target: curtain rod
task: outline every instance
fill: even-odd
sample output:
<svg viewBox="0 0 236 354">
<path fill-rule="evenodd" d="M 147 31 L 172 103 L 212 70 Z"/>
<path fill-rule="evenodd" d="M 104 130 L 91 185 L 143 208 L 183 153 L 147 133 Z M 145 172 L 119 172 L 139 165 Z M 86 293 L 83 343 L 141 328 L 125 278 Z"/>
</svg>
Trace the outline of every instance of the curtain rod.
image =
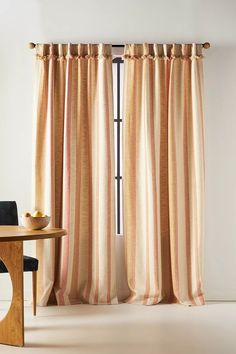
<svg viewBox="0 0 236 354">
<path fill-rule="evenodd" d="M 205 49 L 211 48 L 210 47 L 210 43 L 208 42 L 204 42 L 206 43 L 202 43 L 202 47 Z M 28 46 L 30 49 L 34 49 L 36 46 L 36 44 L 32 42 L 30 42 L 29 41 Z M 124 44 L 115 44 L 111 46 L 114 47 L 120 47 L 120 48 L 124 47 Z"/>
</svg>

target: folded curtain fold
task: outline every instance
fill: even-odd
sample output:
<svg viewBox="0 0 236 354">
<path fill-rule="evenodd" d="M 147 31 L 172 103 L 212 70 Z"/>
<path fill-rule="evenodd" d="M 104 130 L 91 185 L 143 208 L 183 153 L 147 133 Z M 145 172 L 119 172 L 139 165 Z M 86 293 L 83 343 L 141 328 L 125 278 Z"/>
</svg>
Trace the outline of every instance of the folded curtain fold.
<svg viewBox="0 0 236 354">
<path fill-rule="evenodd" d="M 40 60 L 58 59 L 57 60 L 70 58 L 75 59 L 103 58 L 103 57 L 108 59 L 112 57 L 112 46 L 108 44 L 73 44 L 70 43 L 66 44 L 36 44 L 36 58 Z"/>
<path fill-rule="evenodd" d="M 124 58 L 140 59 L 144 59 L 147 57 L 150 59 L 161 58 L 165 59 L 178 58 L 189 59 L 198 58 L 202 58 L 202 44 L 156 44 L 158 43 L 152 44 L 145 43 L 143 44 L 126 44 L 124 50 Z"/>
<path fill-rule="evenodd" d="M 124 194 L 124 228 L 128 284 L 131 292 L 128 302 L 138 302 L 144 304 L 155 304 L 161 301 L 170 302 L 178 302 L 190 305 L 200 305 L 204 303 L 201 279 L 201 246 L 203 230 L 204 171 L 203 77 L 201 47 L 195 44 L 191 45 L 134 45 L 125 46 L 124 63 L 125 67 L 124 86 L 124 123 L 123 127 L 124 143 L 124 172 L 123 176 Z"/>
<path fill-rule="evenodd" d="M 37 130 L 35 169 L 35 207 L 51 214 L 51 226 L 64 227 L 69 235 L 58 241 L 37 241 L 37 253 L 41 266 L 39 277 L 40 286 L 39 291 L 40 304 L 45 305 L 51 299 L 59 304 L 88 303 L 117 303 L 115 267 L 115 256 L 114 165 L 113 120 L 112 65 L 110 45 L 37 45 L 36 52 L 37 59 L 38 71 Z"/>
<path fill-rule="evenodd" d="M 151 305 L 162 301 L 196 305 L 204 304 L 201 280 L 201 250 L 204 203 L 204 134 L 202 48 L 197 44 L 129 44 L 124 47 L 125 76 L 124 81 L 123 168 L 124 232 L 128 283 L 131 295 L 126 301 Z M 117 303 L 115 265 L 114 150 L 112 72 L 112 46 L 104 44 L 45 44 L 35 46 L 38 70 L 37 95 L 37 130 L 35 168 L 35 207 L 51 214 L 51 225 L 68 229 L 68 237 L 58 240 L 37 241 L 37 255 L 41 264 L 39 275 L 40 304 L 45 305 L 56 298 L 58 304 L 87 303 Z"/>
</svg>

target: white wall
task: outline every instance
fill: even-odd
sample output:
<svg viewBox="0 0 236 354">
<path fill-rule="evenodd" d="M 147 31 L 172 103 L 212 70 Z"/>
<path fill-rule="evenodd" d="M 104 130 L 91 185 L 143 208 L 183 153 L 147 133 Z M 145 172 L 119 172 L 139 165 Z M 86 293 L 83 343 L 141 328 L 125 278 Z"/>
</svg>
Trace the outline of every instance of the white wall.
<svg viewBox="0 0 236 354">
<path fill-rule="evenodd" d="M 235 0 L 182 0 L 178 1 L 150 0 L 92 0 L 88 1 L 76 0 L 2 0 L 0 8 L 0 30 L 1 36 L 0 59 L 0 200 L 17 200 L 20 213 L 32 207 L 32 147 L 34 52 L 26 48 L 29 41 L 42 42 L 103 42 L 110 43 L 139 42 L 199 42 L 210 41 L 213 47 L 205 52 L 206 132 L 206 226 L 204 264 L 204 277 L 207 299 L 236 299 L 236 190 L 235 186 L 236 176 L 236 68 L 236 27 L 235 22 L 236 4 Z M 3 281 L 0 286 L 1 296 L 9 296 Z M 27 254 L 34 253 L 33 244 L 26 244 Z M 26 298 L 30 293 L 29 276 L 27 276 L 26 287 Z"/>
</svg>

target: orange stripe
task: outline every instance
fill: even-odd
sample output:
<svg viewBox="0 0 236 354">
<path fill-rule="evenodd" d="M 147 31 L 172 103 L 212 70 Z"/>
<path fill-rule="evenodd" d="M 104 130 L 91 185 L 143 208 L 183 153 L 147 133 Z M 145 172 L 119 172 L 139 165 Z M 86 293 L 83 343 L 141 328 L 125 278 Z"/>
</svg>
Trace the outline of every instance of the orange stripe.
<svg viewBox="0 0 236 354">
<path fill-rule="evenodd" d="M 148 198 L 148 183 L 147 178 L 148 180 L 147 171 L 148 171 L 147 160 L 148 156 L 147 155 L 148 144 L 147 139 L 148 130 L 147 125 L 148 125 L 147 121 L 148 119 L 147 112 L 144 107 L 141 113 L 141 121 L 143 121 L 143 130 L 144 130 L 143 134 L 145 135 L 144 140 L 144 144 L 143 148 L 145 152 L 144 162 L 145 168 L 144 166 L 145 184 L 145 195 L 146 193 L 145 200 L 146 202 L 144 214 L 144 218 L 148 218 L 149 211 Z M 146 255 L 145 274 L 146 282 L 145 286 L 146 288 L 143 297 L 143 304 L 146 305 L 149 297 L 150 287 L 150 278 L 149 255 L 149 223 L 145 219 L 146 229 L 146 235 L 144 244 L 146 247 L 145 251 L 143 251 L 143 256 Z M 145 102 L 143 106 L 146 106 L 146 99 L 148 94 L 146 89 L 147 81 L 149 80 L 147 71 L 148 71 L 147 67 L 148 63 L 146 58 L 142 62 L 142 76 L 140 85 L 142 92 L 142 96 L 140 103 L 141 108 L 143 103 L 141 103 L 144 98 Z M 143 85 L 144 87 L 144 93 L 143 90 Z"/>
<path fill-rule="evenodd" d="M 175 122 L 175 118 L 173 112 L 169 119 L 170 155 L 169 162 L 170 180 L 169 184 L 171 185 L 170 196 L 171 201 L 170 210 L 170 230 L 171 252 L 172 265 L 173 287 L 174 293 L 177 299 L 180 300 L 179 292 L 178 255 L 178 240 L 179 236 L 178 231 L 178 216 L 177 193 L 176 186 L 178 186 L 177 173 L 176 169 L 177 163 L 176 153 Z M 171 59 L 171 67 L 170 76 L 171 80 L 170 87 L 170 93 L 172 94 L 173 87 L 173 83 L 175 79 L 174 74 L 174 67 L 175 59 Z M 173 98 L 171 95 L 170 105 L 172 105 Z M 172 181 L 174 181 L 174 185 L 172 185 Z"/>
<path fill-rule="evenodd" d="M 78 240 L 83 248 L 79 249 L 80 253 L 79 252 L 78 267 L 79 267 L 78 282 L 79 298 L 81 302 L 89 302 L 85 294 L 87 286 L 86 282 L 88 278 L 88 267 L 87 269 L 89 253 L 88 240 L 91 235 L 92 216 L 91 197 L 91 168 L 90 129 L 91 129 L 89 120 L 88 107 L 88 81 L 87 79 L 88 75 L 87 70 L 88 68 L 87 61 L 81 60 L 79 62 L 80 87 L 78 91 L 79 93 L 79 101 L 81 126 L 80 139 L 81 144 L 80 151 L 80 165 L 79 169 L 80 179 L 80 197 L 78 215 L 79 219 L 80 219 Z"/>
<path fill-rule="evenodd" d="M 73 233 L 74 234 L 70 236 L 74 238 L 73 247 L 73 263 L 72 276 L 70 288 L 68 296 L 71 304 L 74 303 L 77 296 L 78 283 L 79 265 L 80 241 L 80 201 L 81 175 L 80 164 L 82 145 L 81 129 L 82 129 L 81 125 L 83 125 L 83 116 L 81 116 L 80 111 L 78 113 L 78 103 L 73 102 L 73 107 L 76 103 L 76 111 L 75 124 L 74 129 L 76 130 L 75 143 L 75 166 L 76 176 L 76 180 L 71 182 L 75 184 L 75 198 L 74 213 L 76 213 L 75 219 L 75 223 Z M 76 102 L 78 102 L 78 87 L 82 87 L 80 86 L 81 76 L 78 83 L 78 69 L 79 61 L 72 61 L 72 67 L 73 89 L 73 98 L 76 98 Z M 76 85 L 74 84 L 76 81 Z"/>
<path fill-rule="evenodd" d="M 71 229 L 70 228 L 70 205 L 71 171 L 71 116 L 71 63 L 72 59 L 68 59 L 67 63 L 66 86 L 67 90 L 65 100 L 66 98 L 65 111 L 65 134 L 64 138 L 65 142 L 64 159 L 65 160 L 64 177 L 63 178 L 65 182 L 64 187 L 64 211 L 63 226 L 68 232 L 69 237 L 63 238 L 62 243 L 62 248 L 63 254 L 61 255 L 62 259 L 61 264 L 61 276 L 60 274 L 61 282 L 61 288 L 58 294 L 58 298 L 59 304 L 65 304 L 64 297 L 66 287 L 68 270 L 69 241 Z"/>
<path fill-rule="evenodd" d="M 50 58 L 49 63 L 49 112 L 50 110 L 49 117 L 50 123 L 49 121 L 50 127 L 50 143 L 51 175 L 51 223 L 52 227 L 55 227 L 55 132 L 54 125 L 55 127 L 54 106 L 54 76 L 55 76 L 54 72 L 55 60 Z M 54 48 L 53 47 L 52 44 L 50 47 Z"/>
<path fill-rule="evenodd" d="M 111 220 L 114 215 L 111 211 L 115 205 L 111 205 L 111 195 L 114 190 L 114 177 L 112 174 L 111 159 L 112 159 L 111 155 L 113 152 L 111 135 L 113 131 L 113 122 L 111 122 L 110 117 L 112 116 L 112 112 L 110 112 L 110 106 L 107 105 L 106 108 L 106 138 L 108 149 L 107 153 L 108 155 L 107 163 L 108 175 L 108 179 L 107 183 L 108 187 L 107 216 L 107 265 L 108 263 L 107 270 L 107 303 L 110 304 L 111 302 L 111 284 L 112 278 L 111 280 L 112 275 L 111 266 L 111 250 L 112 252 L 111 245 L 112 247 L 111 241 L 111 237 L 114 237 L 113 233 Z M 109 82 L 108 77 L 112 77 L 112 64 L 110 60 L 104 64 L 107 76 L 105 78 L 106 86 L 106 90 L 105 95 L 107 103 L 114 98 L 108 96 L 110 91 L 107 85 Z M 111 71 L 108 74 L 107 71 Z"/>
<path fill-rule="evenodd" d="M 158 213 L 157 198 L 158 198 L 156 182 L 158 177 L 157 175 L 156 168 L 157 159 L 156 154 L 155 133 L 155 129 L 154 120 L 160 120 L 160 117 L 154 115 L 154 96 L 155 88 L 153 91 L 154 84 L 153 79 L 154 81 L 154 75 L 156 68 L 156 64 L 154 61 L 153 67 L 153 71 L 151 77 L 151 82 L 150 86 L 153 88 L 149 91 L 153 92 L 150 96 L 151 105 L 150 122 L 150 139 L 151 147 L 152 169 L 152 185 L 153 195 L 152 199 L 154 212 L 153 213 L 154 231 L 153 229 L 154 234 L 153 241 L 153 248 L 154 270 L 153 268 L 154 276 L 154 285 L 153 304 L 156 304 L 158 302 L 160 294 L 159 283 L 158 269 L 160 260 L 158 258 L 158 238 L 162 236 L 158 232 Z"/>
<path fill-rule="evenodd" d="M 100 222 L 100 204 L 99 206 L 100 192 L 99 183 L 101 178 L 100 175 L 100 163 L 99 159 L 100 155 L 100 146 L 98 134 L 99 130 L 99 126 L 101 117 L 98 116 L 94 121 L 95 121 L 95 127 L 94 127 L 96 134 L 96 160 L 95 165 L 96 173 L 95 171 L 96 179 L 95 184 L 96 188 L 95 205 L 95 225 L 99 226 Z M 95 287 L 94 298 L 93 302 L 96 304 L 98 303 L 99 293 L 99 242 L 101 237 L 100 234 L 99 229 L 97 230 L 94 229 L 93 232 L 95 252 L 95 274 L 94 285 Z M 97 62 L 95 62 L 95 67 L 96 75 L 93 77 L 97 79 L 97 70 L 98 72 Z M 95 106 L 97 103 L 96 101 Z"/>
<path fill-rule="evenodd" d="M 136 69 L 137 62 L 127 59 L 125 60 L 126 82 L 126 116 L 124 122 L 124 149 L 125 153 L 124 160 L 124 222 L 125 227 L 124 231 L 126 247 L 126 259 L 128 283 L 131 293 L 126 302 L 132 302 L 135 295 L 135 279 L 136 257 L 136 234 L 137 230 L 136 217 L 136 163 L 137 156 L 136 147 L 136 136 L 137 132 L 136 123 L 137 118 L 136 105 L 132 105 L 133 100 L 135 100 L 136 88 L 135 84 L 131 86 L 127 79 L 130 77 L 130 82 L 132 83 L 136 81 L 137 74 Z M 132 144 L 128 143 L 132 140 Z"/>
<path fill-rule="evenodd" d="M 55 75 L 60 78 L 54 85 L 55 92 L 54 95 L 54 116 L 57 118 L 54 120 L 55 124 L 55 139 L 54 137 L 55 145 L 55 156 L 54 160 L 55 166 L 55 186 L 54 190 L 55 198 L 55 227 L 62 227 L 62 199 L 63 167 L 63 145 L 64 123 L 64 114 L 65 92 L 64 93 L 65 85 L 65 61 L 54 61 L 56 66 Z M 60 260 L 61 249 L 61 245 L 62 239 L 57 239 L 59 240 L 55 240 L 55 284 L 54 289 L 56 294 L 60 286 L 60 271 L 59 273 L 61 258 Z"/>
</svg>

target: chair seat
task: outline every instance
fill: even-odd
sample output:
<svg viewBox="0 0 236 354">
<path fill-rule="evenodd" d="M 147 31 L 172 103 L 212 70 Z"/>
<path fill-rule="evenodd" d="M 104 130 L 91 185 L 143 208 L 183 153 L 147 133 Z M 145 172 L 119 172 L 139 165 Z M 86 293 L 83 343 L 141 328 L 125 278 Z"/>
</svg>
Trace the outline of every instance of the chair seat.
<svg viewBox="0 0 236 354">
<path fill-rule="evenodd" d="M 37 259 L 33 257 L 28 256 L 24 256 L 23 258 L 24 262 L 24 272 L 30 272 L 37 271 L 38 269 L 38 259 Z M 4 263 L 0 259 L 0 273 L 8 273 L 8 271 Z"/>
</svg>

